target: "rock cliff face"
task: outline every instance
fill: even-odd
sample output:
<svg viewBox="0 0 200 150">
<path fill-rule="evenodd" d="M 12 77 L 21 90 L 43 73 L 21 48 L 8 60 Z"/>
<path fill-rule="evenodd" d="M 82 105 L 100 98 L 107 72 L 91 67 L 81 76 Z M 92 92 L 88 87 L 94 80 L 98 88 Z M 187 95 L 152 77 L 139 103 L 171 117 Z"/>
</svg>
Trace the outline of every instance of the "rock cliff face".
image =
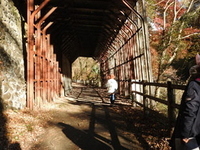
<svg viewBox="0 0 200 150">
<path fill-rule="evenodd" d="M 25 58 L 26 54 L 24 46 L 23 35 L 24 31 L 23 23 L 23 19 L 14 4 L 11 0 L 0 0 L 0 55 L 0 92 L 0 97 L 4 106 L 10 108 L 10 107 L 20 109 L 25 107 L 26 103 L 26 94 L 25 71 L 26 66 L 25 62 L 26 62 Z"/>
</svg>

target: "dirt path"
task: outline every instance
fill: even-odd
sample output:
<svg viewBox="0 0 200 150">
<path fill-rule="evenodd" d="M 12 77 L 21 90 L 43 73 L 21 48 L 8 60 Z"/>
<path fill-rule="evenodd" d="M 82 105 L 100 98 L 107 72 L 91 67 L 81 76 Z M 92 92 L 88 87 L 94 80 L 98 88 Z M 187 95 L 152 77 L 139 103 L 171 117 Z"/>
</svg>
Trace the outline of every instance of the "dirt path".
<svg viewBox="0 0 200 150">
<path fill-rule="evenodd" d="M 148 118 L 144 118 L 143 112 L 141 108 L 133 107 L 125 99 L 118 97 L 114 105 L 110 105 L 108 98 L 103 89 L 95 89 L 75 84 L 72 93 L 69 97 L 60 98 L 54 101 L 54 103 L 47 103 L 44 108 L 32 111 L 28 110 L 24 110 L 20 111 L 16 110 L 8 110 L 5 114 L 7 117 L 7 133 L 10 146 L 11 147 L 5 150 L 169 150 L 168 144 L 165 139 L 167 136 L 167 125 L 165 121 L 166 119 L 158 113 L 156 114 L 149 114 Z M 103 94 L 103 98 L 99 96 Z"/>
<path fill-rule="evenodd" d="M 96 91 L 92 88 L 86 88 L 82 87 L 81 95 L 78 95 L 78 99 L 74 98 L 76 96 L 68 97 L 57 102 L 61 109 L 52 113 L 53 120 L 48 124 L 52 124 L 43 135 L 39 137 L 38 142 L 39 143 L 30 149 L 45 150 L 141 150 L 143 149 L 133 134 L 125 130 L 126 126 L 125 120 L 110 110 L 110 104 L 106 103 L 102 103 L 102 99 L 101 99 Z"/>
</svg>

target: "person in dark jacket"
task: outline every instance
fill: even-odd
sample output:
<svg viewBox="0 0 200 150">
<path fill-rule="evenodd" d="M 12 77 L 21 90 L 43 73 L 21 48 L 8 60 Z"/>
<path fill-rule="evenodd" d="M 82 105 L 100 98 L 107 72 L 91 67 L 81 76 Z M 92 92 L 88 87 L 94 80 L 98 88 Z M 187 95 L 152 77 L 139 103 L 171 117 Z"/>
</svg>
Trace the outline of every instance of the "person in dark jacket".
<svg viewBox="0 0 200 150">
<path fill-rule="evenodd" d="M 200 65 L 196 65 L 190 68 L 190 79 L 183 94 L 180 106 L 179 113 L 177 118 L 176 123 L 172 137 L 171 144 L 172 150 L 199 150 L 200 142 L 200 91 Z"/>
</svg>

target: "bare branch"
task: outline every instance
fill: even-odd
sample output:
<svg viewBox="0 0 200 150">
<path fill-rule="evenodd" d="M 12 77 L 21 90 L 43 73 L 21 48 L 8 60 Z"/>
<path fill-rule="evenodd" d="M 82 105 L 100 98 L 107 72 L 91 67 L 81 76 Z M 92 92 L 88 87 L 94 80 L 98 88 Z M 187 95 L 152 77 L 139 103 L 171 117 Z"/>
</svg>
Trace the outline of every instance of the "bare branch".
<svg viewBox="0 0 200 150">
<path fill-rule="evenodd" d="M 188 13 L 192 7 L 193 3 L 194 5 L 194 0 L 191 0 L 191 1 L 188 8 L 186 12 Z"/>
<path fill-rule="evenodd" d="M 185 39 L 192 36 L 196 35 L 200 35 L 200 32 L 196 32 L 196 33 L 189 34 L 183 37 L 181 37 L 181 39 Z"/>
<path fill-rule="evenodd" d="M 161 3 L 167 1 L 165 0 L 161 0 L 161 1 L 155 4 L 154 6 L 159 5 Z M 169 3 L 169 0 L 168 1 Z"/>
<path fill-rule="evenodd" d="M 169 8 L 173 3 L 174 5 L 174 1 L 169 4 L 168 5 L 169 0 L 164 8 L 165 8 L 163 15 L 163 20 L 164 18 L 163 25 L 164 31 L 166 27 L 166 13 Z"/>
</svg>

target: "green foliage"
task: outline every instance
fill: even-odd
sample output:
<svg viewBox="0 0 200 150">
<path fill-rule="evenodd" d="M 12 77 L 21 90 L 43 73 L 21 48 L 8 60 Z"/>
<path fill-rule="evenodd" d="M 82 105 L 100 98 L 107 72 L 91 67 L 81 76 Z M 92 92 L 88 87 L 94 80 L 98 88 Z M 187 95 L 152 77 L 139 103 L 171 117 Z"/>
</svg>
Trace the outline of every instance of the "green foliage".
<svg viewBox="0 0 200 150">
<path fill-rule="evenodd" d="M 157 8 L 155 4 L 157 2 L 154 0 L 147 0 L 145 1 L 146 3 L 146 10 L 149 18 L 154 18 L 155 16 L 155 11 Z"/>
<path fill-rule="evenodd" d="M 185 22 L 187 28 L 188 27 L 199 28 L 200 22 L 199 23 L 200 16 L 199 18 L 200 14 L 200 10 L 195 10 L 193 11 L 185 14 L 181 17 L 180 21 Z"/>
<path fill-rule="evenodd" d="M 100 69 L 99 65 L 96 61 L 91 58 L 87 58 L 81 57 L 79 58 L 73 63 L 72 68 L 73 68 L 72 75 L 72 79 L 75 80 L 89 81 L 96 82 L 94 83 L 100 82 Z"/>
</svg>

